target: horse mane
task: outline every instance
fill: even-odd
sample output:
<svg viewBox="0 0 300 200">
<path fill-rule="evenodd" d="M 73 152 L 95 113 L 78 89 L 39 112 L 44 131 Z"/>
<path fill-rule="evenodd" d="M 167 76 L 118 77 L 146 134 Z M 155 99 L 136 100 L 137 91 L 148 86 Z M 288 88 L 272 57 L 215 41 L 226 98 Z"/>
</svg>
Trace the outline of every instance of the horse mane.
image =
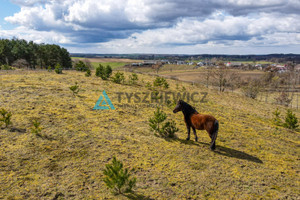
<svg viewBox="0 0 300 200">
<path fill-rule="evenodd" d="M 182 110 L 184 114 L 189 116 L 190 115 L 195 113 L 199 113 L 195 110 L 195 108 L 190 105 L 182 100 L 180 101 L 182 102 L 180 102 L 182 106 Z"/>
</svg>

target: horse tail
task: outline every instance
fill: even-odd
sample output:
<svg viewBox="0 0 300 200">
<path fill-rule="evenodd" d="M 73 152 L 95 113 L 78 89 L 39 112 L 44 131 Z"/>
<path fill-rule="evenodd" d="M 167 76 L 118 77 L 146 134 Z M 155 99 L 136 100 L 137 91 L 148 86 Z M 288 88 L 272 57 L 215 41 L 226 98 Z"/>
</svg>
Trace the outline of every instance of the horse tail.
<svg viewBox="0 0 300 200">
<path fill-rule="evenodd" d="M 216 146 L 215 143 L 217 136 L 219 128 L 219 124 L 218 120 L 215 120 L 213 128 L 212 139 L 210 147 L 211 150 L 215 150 Z"/>
</svg>

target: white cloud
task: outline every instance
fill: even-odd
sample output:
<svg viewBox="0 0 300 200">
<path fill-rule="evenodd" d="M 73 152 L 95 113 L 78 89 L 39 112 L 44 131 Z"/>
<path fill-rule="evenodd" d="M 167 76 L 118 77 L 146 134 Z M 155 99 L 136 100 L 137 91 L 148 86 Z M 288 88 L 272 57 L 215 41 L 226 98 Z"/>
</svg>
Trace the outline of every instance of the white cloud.
<svg viewBox="0 0 300 200">
<path fill-rule="evenodd" d="M 74 49 L 78 49 L 84 44 L 96 49 L 95 44 L 103 49 L 119 51 L 127 50 L 132 51 L 136 50 L 145 51 L 157 51 L 169 49 L 192 49 L 196 51 L 202 47 L 217 48 L 224 48 L 232 46 L 244 48 L 248 45 L 267 46 L 275 46 L 291 44 L 299 45 L 300 24 L 298 22 L 300 15 L 300 5 L 299 0 L 221 0 L 202 1 L 194 0 L 113 0 L 102 0 L 98 1 L 90 0 L 70 0 L 66 1 L 54 0 L 49 1 L 43 0 L 13 0 L 22 7 L 20 12 L 5 18 L 8 22 L 21 26 L 13 31 L 0 30 L 0 37 L 10 37 L 14 36 L 41 42 L 50 42 L 73 45 Z"/>
<path fill-rule="evenodd" d="M 37 43 L 48 43 L 53 44 L 51 43 L 62 44 L 72 44 L 72 41 L 67 37 L 60 33 L 55 32 L 51 31 L 38 31 L 26 28 L 27 27 L 21 26 L 11 30 L 1 30 L 0 28 L 0 38 L 14 38 L 24 39 L 28 41 L 33 41 Z"/>
</svg>

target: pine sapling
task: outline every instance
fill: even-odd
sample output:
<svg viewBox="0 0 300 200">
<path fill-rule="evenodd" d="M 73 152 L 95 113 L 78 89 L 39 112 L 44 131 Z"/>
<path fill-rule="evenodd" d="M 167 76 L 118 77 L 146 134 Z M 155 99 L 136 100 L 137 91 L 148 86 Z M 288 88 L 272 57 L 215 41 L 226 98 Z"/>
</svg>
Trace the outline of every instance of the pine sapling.
<svg viewBox="0 0 300 200">
<path fill-rule="evenodd" d="M 41 123 L 37 120 L 39 119 L 33 119 L 32 122 L 31 133 L 37 136 L 41 137 L 42 135 L 41 136 L 42 127 L 40 125 Z"/>
<path fill-rule="evenodd" d="M 282 124 L 280 116 L 280 112 L 278 108 L 276 108 L 276 109 L 273 113 L 274 116 L 273 121 L 274 124 L 279 126 L 280 125 Z"/>
<path fill-rule="evenodd" d="M 11 120 L 11 116 L 12 116 L 11 112 L 9 112 L 3 108 L 1 109 L 0 110 L 0 114 L 1 114 L 0 118 L 0 122 L 3 122 L 4 123 L 6 128 L 11 124 L 12 124 Z"/>
<path fill-rule="evenodd" d="M 79 84 L 78 86 L 77 82 L 74 83 L 76 84 L 68 88 L 73 92 L 73 96 L 77 95 L 79 92 Z"/>
<path fill-rule="evenodd" d="M 114 156 L 111 164 L 107 164 L 103 172 L 104 174 L 104 178 L 103 180 L 108 188 L 111 189 L 114 193 L 119 194 L 130 193 L 135 186 L 136 182 L 136 178 L 134 177 L 131 178 L 131 175 L 126 167 L 126 169 L 123 168 L 123 164 L 120 160 L 119 162 Z"/>
<path fill-rule="evenodd" d="M 293 110 L 289 109 L 288 108 L 285 120 L 285 124 L 284 122 L 283 126 L 290 129 L 295 129 L 299 126 L 298 124 L 298 120 L 296 116 L 292 111 Z"/>
</svg>

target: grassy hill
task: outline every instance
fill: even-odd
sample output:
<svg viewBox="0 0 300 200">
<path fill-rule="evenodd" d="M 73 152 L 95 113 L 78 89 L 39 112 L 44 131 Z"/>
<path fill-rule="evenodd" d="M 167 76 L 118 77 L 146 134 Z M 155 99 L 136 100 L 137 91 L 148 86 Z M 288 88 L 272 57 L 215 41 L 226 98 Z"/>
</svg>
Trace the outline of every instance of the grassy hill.
<svg viewBox="0 0 300 200">
<path fill-rule="evenodd" d="M 151 76 L 139 75 L 139 85 L 135 86 L 114 84 L 110 81 L 104 81 L 97 77 L 85 77 L 83 72 L 67 71 L 60 75 L 44 71 L 0 71 L 0 108 L 4 108 L 12 112 L 12 125 L 6 130 L 3 125 L 0 131 L 0 199 L 198 199 L 298 199 L 299 195 L 299 131 L 292 131 L 272 124 L 272 113 L 277 106 L 263 103 L 231 93 L 221 93 L 185 83 L 168 80 L 170 87 L 169 91 L 182 91 L 183 87 L 189 92 L 208 92 L 205 103 L 193 103 L 199 113 L 213 114 L 220 122 L 220 128 L 217 140 L 217 148 L 214 152 L 209 149 L 209 137 L 205 131 L 197 131 L 200 142 L 194 142 L 193 134 L 190 141 L 184 141 L 187 135 L 182 113 L 173 114 L 172 109 L 164 105 L 163 109 L 170 118 L 174 119 L 179 129 L 178 139 L 168 140 L 156 136 L 149 130 L 148 121 L 155 109 L 147 104 L 130 104 L 126 107 L 120 107 L 117 92 L 147 92 L 146 83 L 155 80 Z M 125 196 L 114 196 L 107 190 L 103 181 L 103 170 L 106 164 L 110 162 L 114 155 L 122 161 L 125 167 L 133 168 L 132 174 L 137 178 L 137 186 L 134 194 Z M 95 104 L 104 89 L 117 110 L 92 110 Z M 32 118 L 39 118 L 43 128 L 41 138 L 30 132 Z M 77 82 L 80 87 L 79 96 L 73 96 L 69 88 Z M 285 114 L 285 107 L 279 107 L 280 112 Z M 299 119 L 300 112 L 295 110 L 295 112 Z M 127 103 L 125 97 L 121 101 Z"/>
</svg>

